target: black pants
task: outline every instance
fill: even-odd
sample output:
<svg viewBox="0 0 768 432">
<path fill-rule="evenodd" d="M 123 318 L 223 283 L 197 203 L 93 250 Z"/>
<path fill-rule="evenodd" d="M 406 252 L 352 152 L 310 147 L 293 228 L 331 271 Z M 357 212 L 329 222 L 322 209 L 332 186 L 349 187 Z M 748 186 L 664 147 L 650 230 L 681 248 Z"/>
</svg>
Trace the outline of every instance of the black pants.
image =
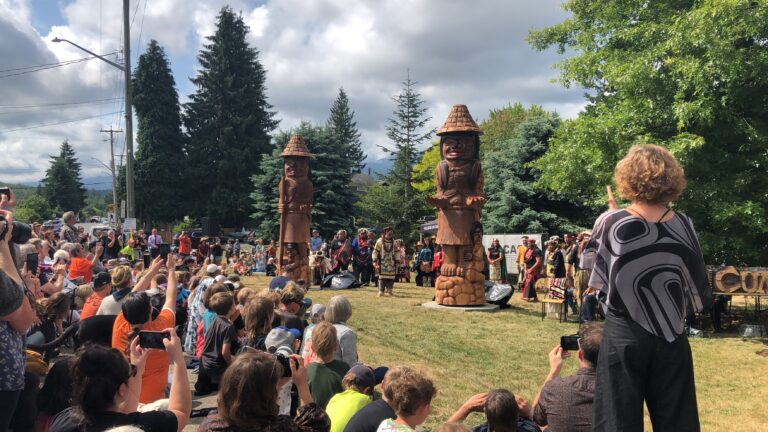
<svg viewBox="0 0 768 432">
<path fill-rule="evenodd" d="M 620 317 L 609 311 L 607 315 L 598 359 L 596 389 L 594 404 L 593 432 L 643 432 L 643 401 L 647 404 L 654 432 L 679 432 L 700 431 L 691 350 L 686 336 L 682 335 L 670 343 L 649 333 L 628 318 Z"/>
<path fill-rule="evenodd" d="M 14 391 L 0 391 L 0 432 L 5 432 L 9 430 L 10 424 L 18 403 L 22 390 L 18 390 Z"/>
<path fill-rule="evenodd" d="M 368 285 L 371 281 L 373 269 L 368 263 L 353 263 L 353 273 L 356 279 L 357 279 L 364 285 Z"/>
</svg>

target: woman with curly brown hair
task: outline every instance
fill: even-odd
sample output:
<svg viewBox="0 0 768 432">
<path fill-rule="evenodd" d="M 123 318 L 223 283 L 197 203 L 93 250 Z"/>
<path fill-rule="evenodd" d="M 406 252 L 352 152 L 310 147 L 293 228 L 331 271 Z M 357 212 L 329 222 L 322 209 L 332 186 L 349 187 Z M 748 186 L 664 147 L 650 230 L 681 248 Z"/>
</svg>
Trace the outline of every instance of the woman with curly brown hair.
<svg viewBox="0 0 768 432">
<path fill-rule="evenodd" d="M 600 350 L 594 408 L 593 431 L 643 431 L 643 402 L 648 406 L 654 430 L 696 431 L 700 429 L 698 416 L 691 350 L 684 332 L 686 317 L 705 309 L 711 300 L 701 249 L 691 219 L 667 207 L 683 192 L 686 183 L 682 167 L 668 150 L 656 145 L 637 145 L 616 165 L 615 178 L 619 194 L 631 202 L 628 207 L 621 209 L 616 205 L 609 188 L 609 203 L 612 208 L 597 219 L 588 248 L 596 251 L 596 261 L 589 282 L 589 288 L 595 290 L 606 313 L 605 328 Z"/>
</svg>

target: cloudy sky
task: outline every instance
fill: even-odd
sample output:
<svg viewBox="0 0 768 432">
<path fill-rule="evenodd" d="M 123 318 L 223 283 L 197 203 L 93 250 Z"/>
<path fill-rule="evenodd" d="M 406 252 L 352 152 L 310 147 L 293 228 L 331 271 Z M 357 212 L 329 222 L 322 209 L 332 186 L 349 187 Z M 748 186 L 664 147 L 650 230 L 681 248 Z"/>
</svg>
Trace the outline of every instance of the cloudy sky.
<svg viewBox="0 0 768 432">
<path fill-rule="evenodd" d="M 398 94 L 408 71 L 429 108 L 433 126 L 439 127 L 453 103 L 466 103 L 478 122 L 487 117 L 489 110 L 514 102 L 541 105 L 566 117 L 574 117 L 585 104 L 579 89 L 565 89 L 551 81 L 557 74 L 551 65 L 559 59 L 555 52 L 535 52 L 523 40 L 529 29 L 555 24 L 567 16 L 557 0 L 390 0 L 131 0 L 131 25 L 132 65 L 151 39 L 156 39 L 167 50 L 182 103 L 194 89 L 188 79 L 196 74 L 196 56 L 205 37 L 214 31 L 216 14 L 226 3 L 243 16 L 251 30 L 249 42 L 258 49 L 267 72 L 267 96 L 277 111 L 281 129 L 289 129 L 302 120 L 324 122 L 339 87 L 343 86 L 349 95 L 370 160 L 384 157 L 378 146 L 388 144 L 383 128 L 394 107 L 392 97 Z M 83 164 L 86 183 L 93 188 L 108 188 L 104 169 L 96 159 L 109 163 L 109 145 L 100 129 L 122 128 L 122 72 L 98 60 L 75 61 L 89 56 L 64 43 L 50 42 L 55 37 L 65 38 L 122 63 L 122 1 L 116 0 L 0 0 L 0 182 L 36 182 L 43 176 L 49 155 L 56 153 L 63 138 L 70 140 Z M 122 133 L 117 135 L 116 153 L 124 149 Z"/>
</svg>

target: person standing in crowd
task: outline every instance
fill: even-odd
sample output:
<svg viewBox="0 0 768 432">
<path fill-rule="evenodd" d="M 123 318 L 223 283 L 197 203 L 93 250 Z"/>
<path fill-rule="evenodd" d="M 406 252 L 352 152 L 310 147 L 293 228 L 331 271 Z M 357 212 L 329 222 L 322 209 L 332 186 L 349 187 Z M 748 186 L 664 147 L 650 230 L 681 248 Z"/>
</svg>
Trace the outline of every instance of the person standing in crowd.
<svg viewBox="0 0 768 432">
<path fill-rule="evenodd" d="M 435 249 L 433 260 L 432 272 L 433 276 L 438 275 L 443 264 L 444 260 L 444 254 L 442 248 L 442 246 L 438 244 Z M 433 277 L 432 282 L 432 288 L 435 284 L 435 277 Z"/>
<path fill-rule="evenodd" d="M 202 237 L 199 243 L 196 256 L 198 264 L 201 265 L 210 255 L 210 251 L 209 238 L 207 237 Z"/>
<path fill-rule="evenodd" d="M 599 299 L 607 310 L 604 331 L 597 367 L 598 373 L 595 393 L 593 431 L 643 431 L 644 402 L 647 407 L 654 430 L 675 431 L 700 431 L 691 349 L 684 331 L 686 318 L 711 306 L 712 295 L 699 242 L 690 218 L 667 207 L 684 191 L 686 183 L 683 168 L 666 148 L 655 145 L 635 145 L 615 167 L 614 178 L 620 195 L 631 202 L 627 208 L 619 209 L 608 186 L 609 211 L 597 218 L 588 249 L 596 251 L 596 260 L 588 286 L 597 291 Z"/>
<path fill-rule="evenodd" d="M 373 261 L 375 269 L 379 279 L 379 289 L 378 296 L 381 297 L 386 293 L 389 297 L 393 295 L 394 281 L 397 274 L 399 261 L 400 261 L 399 252 L 395 248 L 393 237 L 393 230 L 392 226 L 385 226 L 382 231 L 382 237 L 378 239 L 374 247 L 373 256 Z"/>
<path fill-rule="evenodd" d="M 185 258 L 191 254 L 192 248 L 192 239 L 187 231 L 181 231 L 179 238 L 179 247 L 178 251 L 182 258 Z"/>
<path fill-rule="evenodd" d="M 527 246 L 528 240 L 528 236 L 521 236 L 521 244 L 517 246 L 516 251 L 516 258 L 518 270 L 518 281 L 517 279 L 518 286 L 521 290 L 525 279 L 525 256 L 528 249 Z"/>
<path fill-rule="evenodd" d="M 399 258 L 397 268 L 398 269 L 396 278 L 395 279 L 396 282 L 403 282 L 410 283 L 410 274 L 411 270 L 409 264 L 408 254 L 407 249 L 405 243 L 402 239 L 395 239 L 395 249 L 398 253 Z"/>
<path fill-rule="evenodd" d="M 15 205 L 13 195 L 0 194 L 0 213 L 6 220 L 0 222 L 0 268 L 0 366 L 0 432 L 8 430 L 15 410 L 25 384 L 25 365 L 24 336 L 33 324 L 38 320 L 27 291 L 21 277 L 14 264 L 9 243 L 13 234 L 13 213 L 7 210 Z"/>
<path fill-rule="evenodd" d="M 348 271 L 349 263 L 352 256 L 352 247 L 351 243 L 347 237 L 347 233 L 346 230 L 339 230 L 331 244 L 331 258 L 333 261 L 333 273 L 340 273 L 343 271 Z"/>
<path fill-rule="evenodd" d="M 603 332 L 603 323 L 591 323 L 581 327 L 579 331 L 578 349 L 577 354 L 580 366 L 579 370 L 576 374 L 566 377 L 560 377 L 560 373 L 565 360 L 571 355 L 568 351 L 564 351 L 559 344 L 549 353 L 550 370 L 541 389 L 533 401 L 533 419 L 538 425 L 560 432 L 590 432 L 592 424 L 596 374 L 595 368 L 597 364 Z"/>
<path fill-rule="evenodd" d="M 314 229 L 312 232 L 312 236 L 310 240 L 310 251 L 314 253 L 315 252 L 319 251 L 322 247 L 324 242 L 322 238 L 318 229 Z"/>
<path fill-rule="evenodd" d="M 370 284 L 371 274 L 371 247 L 368 239 L 369 237 L 369 232 L 364 228 L 358 229 L 358 234 L 356 238 L 352 240 L 353 260 L 353 271 L 355 278 L 361 282 L 361 284 L 366 286 Z"/>
<path fill-rule="evenodd" d="M 493 239 L 492 244 L 488 249 L 486 253 L 489 265 L 489 278 L 492 282 L 500 284 L 506 282 L 507 278 L 506 260 L 504 250 L 498 239 Z"/>
<path fill-rule="evenodd" d="M 62 225 L 61 229 L 59 233 L 59 238 L 64 241 L 74 243 L 79 243 L 79 237 L 78 239 L 77 229 L 75 226 L 76 220 L 75 213 L 71 211 L 62 214 Z"/>
<path fill-rule="evenodd" d="M 109 230 L 107 234 L 107 240 L 106 245 L 104 251 L 104 260 L 108 260 L 115 259 L 119 258 L 119 254 L 121 249 L 123 248 L 122 239 L 118 236 L 114 230 Z"/>
<path fill-rule="evenodd" d="M 528 239 L 527 248 L 525 255 L 525 279 L 522 288 L 522 292 L 523 300 L 530 302 L 537 300 L 535 285 L 543 266 L 543 253 L 538 247 L 535 239 Z"/>
<path fill-rule="evenodd" d="M 430 246 L 429 237 L 423 239 L 421 247 L 418 253 L 415 265 L 417 273 L 415 283 L 416 281 L 416 286 L 431 286 L 432 269 L 434 256 L 432 248 Z"/>
<path fill-rule="evenodd" d="M 221 243 L 221 239 L 217 237 L 213 239 L 213 244 L 211 247 L 211 254 L 212 262 L 217 265 L 222 264 L 222 258 L 224 254 L 224 249 Z"/>
<path fill-rule="evenodd" d="M 147 238 L 145 233 L 144 230 L 140 230 L 137 233 L 136 237 L 135 235 L 135 246 L 137 250 L 143 254 L 143 252 L 147 251 L 148 246 L 147 243 Z"/>
<path fill-rule="evenodd" d="M 81 244 L 77 243 L 68 243 L 62 247 L 68 252 L 70 256 L 69 277 L 73 279 L 81 278 L 83 283 L 91 283 L 93 278 L 93 271 L 99 263 L 98 254 L 101 250 L 102 246 L 97 243 L 96 250 L 96 254 L 89 259 L 85 256 L 85 252 Z"/>
<path fill-rule="evenodd" d="M 153 228 L 149 237 L 147 241 L 148 249 L 152 258 L 153 258 L 160 254 L 160 247 L 163 243 L 162 237 L 158 234 L 158 230 L 155 228 Z"/>
<path fill-rule="evenodd" d="M 566 276 L 568 280 L 568 286 L 572 288 L 574 285 L 574 279 L 578 264 L 578 245 L 575 240 L 573 234 L 567 233 L 564 236 L 564 241 L 565 243 L 563 253 L 565 259 L 566 271 Z"/>
</svg>

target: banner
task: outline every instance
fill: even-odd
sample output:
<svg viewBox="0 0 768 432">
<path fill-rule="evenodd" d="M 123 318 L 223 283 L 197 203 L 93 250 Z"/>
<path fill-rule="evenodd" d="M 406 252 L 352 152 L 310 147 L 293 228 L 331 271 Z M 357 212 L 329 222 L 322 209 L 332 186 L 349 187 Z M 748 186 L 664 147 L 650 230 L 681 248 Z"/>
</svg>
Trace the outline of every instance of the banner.
<svg viewBox="0 0 768 432">
<path fill-rule="evenodd" d="M 483 235 L 483 244 L 486 251 L 491 246 L 493 239 L 498 239 L 501 247 L 504 249 L 507 270 L 508 274 L 518 274 L 517 257 L 517 248 L 522 242 L 522 237 L 525 236 L 536 240 L 538 246 L 541 247 L 541 234 L 494 234 L 492 235 Z"/>
<path fill-rule="evenodd" d="M 745 267 L 737 268 L 733 266 L 708 266 L 707 270 L 709 281 L 712 285 L 713 291 L 716 294 L 745 295 L 757 295 L 759 296 L 768 295 L 768 268 L 762 267 Z"/>
</svg>

